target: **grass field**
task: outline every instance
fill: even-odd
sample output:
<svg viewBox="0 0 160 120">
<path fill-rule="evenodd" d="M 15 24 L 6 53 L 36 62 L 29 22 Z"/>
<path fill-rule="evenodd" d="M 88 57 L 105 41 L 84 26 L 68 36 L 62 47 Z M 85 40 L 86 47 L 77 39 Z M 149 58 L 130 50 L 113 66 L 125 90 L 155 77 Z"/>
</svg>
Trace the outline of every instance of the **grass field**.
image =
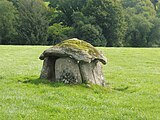
<svg viewBox="0 0 160 120">
<path fill-rule="evenodd" d="M 0 120 L 160 120 L 160 49 L 156 48 L 150 49 L 152 48 L 99 48 L 105 55 L 108 59 L 108 64 L 104 68 L 104 74 L 106 79 L 109 84 L 110 88 L 105 88 L 94 85 L 88 88 L 84 85 L 65 85 L 61 83 L 54 84 L 46 81 L 47 80 L 38 80 L 42 65 L 42 61 L 38 59 L 39 55 L 48 47 L 44 46 L 0 46 Z"/>
</svg>

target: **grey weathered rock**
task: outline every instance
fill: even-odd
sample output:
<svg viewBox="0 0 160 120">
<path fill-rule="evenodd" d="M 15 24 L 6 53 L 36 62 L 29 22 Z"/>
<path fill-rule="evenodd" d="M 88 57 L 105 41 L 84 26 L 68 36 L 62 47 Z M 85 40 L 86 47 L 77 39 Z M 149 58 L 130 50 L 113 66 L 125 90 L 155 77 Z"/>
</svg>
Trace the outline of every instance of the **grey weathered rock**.
<svg viewBox="0 0 160 120">
<path fill-rule="evenodd" d="M 50 58 L 45 58 L 43 64 L 43 66 L 41 72 L 40 78 L 44 79 L 47 78 L 48 78 L 49 74 L 48 76 L 49 70 L 49 65 L 48 61 L 49 63 L 48 59 Z"/>
<path fill-rule="evenodd" d="M 80 70 L 82 75 L 83 82 L 86 83 L 90 82 L 91 83 L 100 85 L 104 86 L 105 84 L 105 82 L 102 71 L 102 66 L 100 62 L 98 61 L 92 61 L 90 64 L 82 62 L 79 66 L 80 66 Z"/>
<path fill-rule="evenodd" d="M 61 81 L 65 83 L 82 83 L 82 80 L 78 64 L 77 63 L 75 60 L 68 57 L 66 58 L 60 58 L 56 60 L 55 67 L 56 80 Z"/>
<path fill-rule="evenodd" d="M 41 78 L 45 78 L 50 80 L 56 82 L 60 81 L 66 83 L 73 83 L 77 84 L 78 83 L 89 83 L 87 82 L 104 86 L 105 82 L 102 71 L 102 64 L 107 64 L 106 59 L 103 55 L 102 53 L 101 53 L 90 44 L 84 41 L 76 39 L 70 39 L 56 45 L 44 51 L 39 58 L 44 61 L 42 71 L 40 77 Z"/>
<path fill-rule="evenodd" d="M 44 60 L 45 57 L 57 56 L 64 57 L 71 57 L 75 59 L 77 61 L 81 61 L 89 63 L 94 60 L 98 60 L 104 64 L 106 64 L 106 60 L 107 61 L 105 57 L 96 49 L 90 44 L 84 41 L 76 39 L 71 39 L 69 40 L 63 41 L 62 43 L 54 46 L 44 51 L 39 58 L 42 60 Z"/>
<path fill-rule="evenodd" d="M 40 78 L 44 79 L 48 79 L 52 81 L 56 82 L 55 75 L 55 64 L 57 57 L 47 57 L 44 59 L 43 66 L 41 72 Z"/>
</svg>

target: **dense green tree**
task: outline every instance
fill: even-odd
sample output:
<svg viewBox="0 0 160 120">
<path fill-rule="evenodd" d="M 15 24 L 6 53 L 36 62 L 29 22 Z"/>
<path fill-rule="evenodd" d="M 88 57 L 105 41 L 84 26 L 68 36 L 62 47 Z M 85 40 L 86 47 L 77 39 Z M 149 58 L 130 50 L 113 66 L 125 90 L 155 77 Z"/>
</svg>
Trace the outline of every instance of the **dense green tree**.
<svg viewBox="0 0 160 120">
<path fill-rule="evenodd" d="M 123 6 L 125 9 L 125 16 L 128 28 L 127 29 L 125 39 L 125 43 L 124 41 L 125 46 L 145 47 L 155 46 L 158 45 L 159 37 L 160 34 L 159 29 L 159 20 L 160 19 L 156 18 L 156 12 L 152 3 L 150 0 L 138 1 L 140 0 L 129 0 L 131 1 L 126 0 L 122 0 Z"/>
<path fill-rule="evenodd" d="M 148 18 L 151 16 L 156 16 L 156 10 L 155 12 L 154 7 L 150 0 L 122 0 L 123 7 L 126 9 L 127 7 L 127 11 L 129 11 L 130 12 L 131 11 L 135 13 L 133 14 L 141 14 Z"/>
<path fill-rule="evenodd" d="M 50 0 L 51 5 L 52 7 L 58 9 L 56 10 L 61 11 L 60 15 L 62 16 L 57 17 L 62 21 L 60 22 L 64 22 L 62 23 L 68 26 L 71 26 L 73 23 L 72 15 L 74 12 L 81 11 L 84 6 L 85 8 L 85 5 L 87 1 L 88 0 Z"/>
<path fill-rule="evenodd" d="M 17 29 L 19 37 L 19 41 L 18 44 L 46 44 L 47 42 L 47 35 L 48 23 L 48 19 L 46 18 L 47 14 L 47 10 L 46 6 L 45 6 L 43 1 L 39 0 L 19 0 L 16 4 L 19 14 L 19 26 L 17 28 L 19 29 Z"/>
<path fill-rule="evenodd" d="M 157 10 L 158 0 L 149 0 L 153 3 L 155 10 Z"/>
<path fill-rule="evenodd" d="M 105 46 L 106 44 L 106 40 L 102 33 L 102 29 L 97 25 L 95 23 L 96 20 L 95 17 L 91 16 L 83 16 L 85 15 L 81 12 L 74 12 L 72 16 L 73 24 L 72 26 L 74 27 L 74 37 L 76 37 L 80 39 L 86 40 L 86 41 L 91 43 L 92 45 L 99 46 Z"/>
<path fill-rule="evenodd" d="M 155 19 L 151 19 L 150 21 L 153 25 L 151 29 L 151 31 L 148 35 L 148 37 L 147 46 L 158 47 L 156 46 L 160 47 L 160 18 L 153 18 Z"/>
<path fill-rule="evenodd" d="M 77 31 L 78 35 L 78 38 L 80 38 L 87 41 L 88 43 L 89 41 L 92 45 L 97 46 L 104 46 L 105 42 L 106 44 L 105 38 L 102 34 L 102 31 L 100 27 L 99 26 L 95 26 L 90 24 L 84 24 L 84 25 L 80 27 L 79 31 Z"/>
<path fill-rule="evenodd" d="M 148 36 L 151 30 L 153 24 L 148 21 L 144 16 L 140 15 L 133 15 L 130 19 L 129 21 L 130 25 L 129 23 L 128 28 L 125 40 L 126 40 L 125 43 L 127 43 L 129 45 L 136 47 L 147 47 L 148 45 Z"/>
<path fill-rule="evenodd" d="M 68 27 L 64 26 L 60 23 L 56 23 L 51 26 L 49 26 L 48 31 L 48 44 L 56 44 L 62 41 L 63 40 L 67 39 L 72 38 L 73 28 L 72 27 Z"/>
<path fill-rule="evenodd" d="M 125 31 L 125 25 L 123 13 L 123 10 L 120 3 L 110 0 L 50 0 L 53 7 L 60 11 L 61 11 L 61 13 L 57 22 L 61 22 L 65 25 L 69 26 L 74 27 L 75 31 L 75 37 L 77 37 L 81 39 L 85 39 L 85 40 L 89 39 L 89 42 L 93 44 L 106 46 L 122 46 L 122 42 L 124 37 Z M 77 34 L 81 32 L 81 35 Z M 94 38 L 96 42 L 92 42 L 94 41 Z"/>
<path fill-rule="evenodd" d="M 160 2 L 157 0 L 43 0 L 0 0 L 0 44 L 55 44 L 65 39 L 74 37 L 85 40 L 96 46 L 126 46 L 143 47 L 160 46 Z"/>
<path fill-rule="evenodd" d="M 122 46 L 123 39 L 125 34 L 125 30 L 126 28 L 124 19 L 123 10 L 120 3 L 117 0 L 116 2 L 111 0 L 89 0 L 87 3 L 86 7 L 83 10 L 84 14 L 87 16 L 93 16 L 95 19 L 95 24 L 99 25 L 102 30 L 102 32 L 104 36 L 107 41 L 106 45 L 109 46 Z"/>
<path fill-rule="evenodd" d="M 13 44 L 14 42 L 14 37 L 16 34 L 15 26 L 16 26 L 17 11 L 16 10 L 12 3 L 6 0 L 0 0 L 0 44 Z"/>
<path fill-rule="evenodd" d="M 160 18 L 160 1 L 156 3 L 156 9 L 157 17 Z"/>
</svg>

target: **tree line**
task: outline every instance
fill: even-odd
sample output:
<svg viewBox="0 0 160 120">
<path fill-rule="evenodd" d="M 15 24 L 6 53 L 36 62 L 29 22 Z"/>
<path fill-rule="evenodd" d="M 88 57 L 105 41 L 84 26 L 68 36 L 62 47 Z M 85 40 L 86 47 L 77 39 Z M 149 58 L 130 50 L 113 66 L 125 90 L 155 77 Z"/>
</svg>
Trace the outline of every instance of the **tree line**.
<svg viewBox="0 0 160 120">
<path fill-rule="evenodd" d="M 95 46 L 113 46 L 117 47 L 121 46 L 132 47 L 160 47 L 160 3 L 156 0 L 91 0 L 28 0 L 0 0 L 0 44 L 7 44 L 30 45 L 49 45 L 58 43 L 63 40 L 71 38 L 77 38 L 85 40 Z"/>
</svg>

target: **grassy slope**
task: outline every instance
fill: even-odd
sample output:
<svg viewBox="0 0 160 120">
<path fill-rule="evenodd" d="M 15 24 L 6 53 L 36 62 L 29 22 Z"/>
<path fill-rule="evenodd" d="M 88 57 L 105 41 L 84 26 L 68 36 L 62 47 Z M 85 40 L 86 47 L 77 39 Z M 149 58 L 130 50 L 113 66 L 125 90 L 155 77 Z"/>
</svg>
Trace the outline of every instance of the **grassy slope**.
<svg viewBox="0 0 160 120">
<path fill-rule="evenodd" d="M 76 86 L 72 86 L 60 84 L 55 84 L 47 82 L 46 81 L 37 79 L 39 76 L 42 63 L 38 58 L 42 51 L 49 47 L 29 46 L 0 46 L 0 116 L 0 120 L 17 120 L 22 119 L 27 120 L 31 119 L 38 120 L 54 120 L 61 120 L 65 119 L 72 120 L 80 119 L 85 120 L 98 120 L 102 119 L 121 120 L 132 120 L 130 119 L 139 120 L 146 119 L 152 120 L 156 120 L 160 119 L 160 53 L 160 49 L 143 49 L 121 48 L 98 48 L 104 52 L 108 59 L 108 65 L 104 67 L 104 73 L 107 80 L 110 83 L 111 89 L 107 90 L 101 87 L 93 86 L 88 88 L 83 85 Z"/>
</svg>

